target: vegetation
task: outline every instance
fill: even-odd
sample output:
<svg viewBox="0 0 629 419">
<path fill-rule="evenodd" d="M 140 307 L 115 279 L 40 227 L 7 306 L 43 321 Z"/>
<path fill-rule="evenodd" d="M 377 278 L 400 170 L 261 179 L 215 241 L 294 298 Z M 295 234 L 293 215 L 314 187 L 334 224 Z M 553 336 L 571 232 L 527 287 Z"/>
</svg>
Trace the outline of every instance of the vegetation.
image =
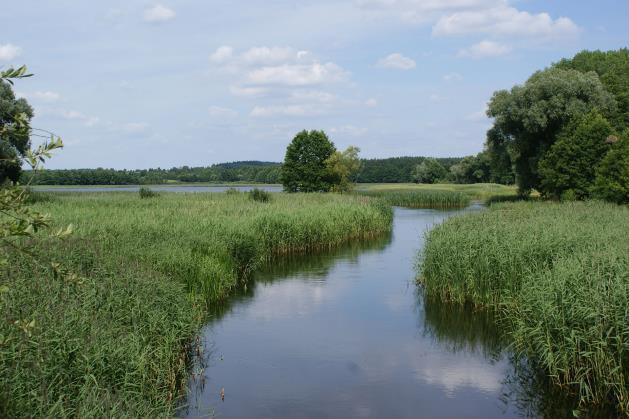
<svg viewBox="0 0 629 419">
<path fill-rule="evenodd" d="M 344 151 L 335 151 L 326 161 L 326 165 L 327 169 L 331 175 L 333 184 L 331 190 L 335 192 L 349 192 L 354 189 L 354 185 L 353 180 L 360 169 L 361 165 L 361 162 L 358 156 L 360 149 L 351 145 Z"/>
<path fill-rule="evenodd" d="M 390 231 L 392 215 L 389 207 L 363 197 L 331 195 L 276 194 L 268 203 L 261 205 L 246 194 L 161 194 L 159 199 L 141 199 L 134 193 L 56 193 L 50 199 L 33 204 L 33 210 L 49 213 L 59 226 L 71 221 L 77 226 L 71 239 L 61 249 L 43 244 L 37 250 L 43 254 L 59 254 L 60 262 L 77 272 L 78 277 L 73 281 L 58 279 L 27 257 L 11 253 L 11 262 L 1 270 L 0 285 L 8 285 L 8 290 L 0 295 L 0 334 L 3 340 L 0 346 L 0 404 L 6 417 L 35 416 L 155 416 L 172 414 L 173 402 L 186 371 L 186 348 L 198 327 L 206 301 L 212 304 L 227 297 L 246 276 L 267 260 L 289 253 L 326 249 L 351 240 L 377 236 Z"/>
<path fill-rule="evenodd" d="M 514 196 L 516 192 L 516 187 L 496 184 L 414 184 L 388 184 L 360 185 L 357 191 L 361 193 L 385 192 L 408 191 L 444 191 L 459 192 L 465 195 L 472 200 L 485 200 L 491 197 L 504 196 Z"/>
<path fill-rule="evenodd" d="M 434 158 L 427 158 L 420 164 L 416 166 L 413 172 L 413 178 L 416 183 L 424 183 L 431 184 L 436 183 L 439 181 L 445 180 L 447 173 L 446 169 Z"/>
<path fill-rule="evenodd" d="M 138 192 L 141 199 L 149 198 L 152 198 L 158 196 L 159 194 L 147 187 L 141 187 Z"/>
<path fill-rule="evenodd" d="M 593 195 L 598 198 L 619 204 L 625 203 L 629 203 L 629 130 L 628 128 L 618 140 L 612 143 L 611 148 L 603 158 L 597 168 L 595 182 L 593 189 Z"/>
<path fill-rule="evenodd" d="M 582 406 L 611 402 L 626 414 L 629 408 L 627 352 L 629 348 L 627 333 L 627 308 L 629 304 L 629 263 L 626 256 L 629 252 L 629 241 L 626 234 L 629 228 L 629 213 L 626 208 L 598 202 L 576 203 L 541 203 L 522 202 L 492 205 L 488 211 L 463 215 L 450 219 L 429 233 L 422 259 L 420 280 L 429 296 L 446 300 L 498 308 L 518 354 L 527 356 L 532 364 L 544 370 L 553 382 L 579 395 Z"/>
<path fill-rule="evenodd" d="M 421 164 L 427 157 L 392 157 L 394 158 L 376 159 L 367 159 L 362 161 L 360 172 L 356 175 L 356 182 L 361 183 L 410 183 L 415 181 L 413 177 L 413 172 L 417 166 Z M 454 164 L 459 162 L 461 158 L 452 157 L 454 158 L 437 158 L 436 160 L 448 170 Z"/>
<path fill-rule="evenodd" d="M 271 195 L 269 192 L 256 188 L 255 188 L 248 192 L 249 196 L 250 199 L 257 202 L 269 202 L 271 199 Z"/>
<path fill-rule="evenodd" d="M 516 86 L 509 91 L 496 91 L 489 104 L 488 115 L 495 119 L 493 128 L 488 132 L 486 147 L 495 181 L 502 181 L 504 169 L 511 163 L 515 169 L 516 179 L 521 194 L 527 194 L 534 188 L 549 197 L 570 197 L 576 199 L 587 199 L 593 195 L 596 169 L 610 148 L 608 139 L 617 135 L 629 127 L 629 50 L 621 49 L 617 51 L 599 52 L 583 51 L 571 59 L 565 59 L 545 70 L 536 72 L 521 86 Z M 602 178 L 596 182 L 599 190 L 604 187 Z M 615 202 L 624 202 L 616 197 Z"/>
<path fill-rule="evenodd" d="M 434 189 L 399 189 L 364 190 L 359 192 L 360 194 L 380 198 L 390 205 L 412 208 L 434 208 L 438 209 L 459 208 L 466 207 L 470 202 L 470 198 L 464 193 L 453 191 Z"/>
<path fill-rule="evenodd" d="M 285 191 L 290 192 L 327 192 L 332 188 L 333 178 L 327 167 L 327 162 L 337 150 L 334 145 L 323 131 L 308 131 L 304 130 L 297 134 L 287 148 L 281 176 Z"/>
</svg>

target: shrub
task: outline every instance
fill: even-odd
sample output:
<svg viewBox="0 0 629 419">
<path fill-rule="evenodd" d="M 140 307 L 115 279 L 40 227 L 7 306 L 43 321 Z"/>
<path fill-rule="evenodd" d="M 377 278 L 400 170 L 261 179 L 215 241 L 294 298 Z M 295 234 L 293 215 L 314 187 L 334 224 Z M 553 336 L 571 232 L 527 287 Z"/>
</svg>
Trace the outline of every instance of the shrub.
<svg viewBox="0 0 629 419">
<path fill-rule="evenodd" d="M 139 190 L 139 195 L 141 199 L 157 197 L 159 194 L 147 187 L 141 187 Z"/>
<path fill-rule="evenodd" d="M 270 201 L 271 197 L 271 193 L 268 192 L 261 189 L 255 188 L 253 190 L 249 191 L 249 198 L 254 201 L 266 203 Z"/>
</svg>

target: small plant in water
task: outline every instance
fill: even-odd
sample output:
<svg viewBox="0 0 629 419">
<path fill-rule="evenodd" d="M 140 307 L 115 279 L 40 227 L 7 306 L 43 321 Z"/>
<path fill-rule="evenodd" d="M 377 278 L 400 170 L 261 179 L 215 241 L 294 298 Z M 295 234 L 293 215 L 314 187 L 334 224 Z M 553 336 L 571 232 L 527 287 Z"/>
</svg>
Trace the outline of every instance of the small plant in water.
<svg viewBox="0 0 629 419">
<path fill-rule="evenodd" d="M 253 190 L 249 191 L 249 198 L 255 201 L 260 202 L 269 202 L 271 198 L 271 194 L 268 192 L 261 189 L 255 188 Z"/>
<path fill-rule="evenodd" d="M 159 194 L 147 187 L 141 187 L 139 190 L 139 194 L 140 198 L 144 199 L 145 198 L 151 198 L 159 196 L 157 195 Z"/>
</svg>

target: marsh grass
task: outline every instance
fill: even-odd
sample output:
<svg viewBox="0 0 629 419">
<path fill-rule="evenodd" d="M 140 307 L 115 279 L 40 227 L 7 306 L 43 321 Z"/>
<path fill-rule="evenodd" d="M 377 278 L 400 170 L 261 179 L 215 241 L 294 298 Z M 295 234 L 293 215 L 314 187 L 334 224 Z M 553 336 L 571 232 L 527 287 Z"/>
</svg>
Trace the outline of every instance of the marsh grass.
<svg viewBox="0 0 629 419">
<path fill-rule="evenodd" d="M 470 198 L 463 193 L 453 191 L 432 189 L 428 190 L 410 189 L 403 189 L 380 190 L 365 190 L 357 192 L 362 195 L 380 198 L 390 205 L 412 208 L 428 208 L 441 209 L 462 208 L 468 206 L 470 202 Z"/>
<path fill-rule="evenodd" d="M 428 235 L 421 262 L 421 280 L 429 296 L 451 301 L 498 308 L 516 354 L 527 358 L 545 372 L 553 383 L 578 396 L 582 406 L 610 403 L 626 414 L 629 410 L 628 376 L 629 326 L 628 310 L 629 302 L 629 209 L 597 202 L 554 203 L 546 202 L 520 202 L 493 205 L 486 211 L 454 217 L 432 230 Z"/>
<path fill-rule="evenodd" d="M 383 192 L 406 191 L 447 191 L 460 193 L 464 194 L 473 200 L 485 200 L 492 196 L 515 195 L 517 191 L 515 186 L 511 185 L 505 185 L 489 183 L 467 184 L 453 184 L 449 183 L 433 184 L 398 183 L 400 184 L 360 184 L 358 188 L 359 192 Z"/>
<path fill-rule="evenodd" d="M 369 198 L 327 194 L 295 195 L 276 194 L 270 202 L 261 205 L 243 193 L 161 193 L 159 199 L 138 199 L 137 193 L 56 193 L 53 200 L 34 203 L 37 209 L 50 214 L 59 225 L 74 223 L 76 233 L 62 248 L 45 243 L 38 251 L 49 254 L 80 276 L 76 283 L 55 279 L 48 270 L 19 255 L 11 255 L 12 263 L 0 271 L 0 417 L 171 417 L 186 376 L 188 355 L 203 317 L 235 290 L 250 273 L 267 261 L 288 254 L 331 248 L 352 240 L 386 235 L 391 229 L 392 213 L 390 207 Z"/>
</svg>

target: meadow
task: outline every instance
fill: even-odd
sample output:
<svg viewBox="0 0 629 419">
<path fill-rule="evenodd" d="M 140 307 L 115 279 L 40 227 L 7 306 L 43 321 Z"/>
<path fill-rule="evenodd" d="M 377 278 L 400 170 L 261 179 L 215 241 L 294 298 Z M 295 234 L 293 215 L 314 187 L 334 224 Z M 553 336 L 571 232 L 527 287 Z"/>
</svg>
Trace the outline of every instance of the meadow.
<svg viewBox="0 0 629 419">
<path fill-rule="evenodd" d="M 549 202 L 496 203 L 486 211 L 453 217 L 427 234 L 426 246 L 421 257 L 420 280 L 428 297 L 495 309 L 516 354 L 545 373 L 554 384 L 579 398 L 581 407 L 610 404 L 625 414 L 629 411 L 628 366 L 629 340 L 629 258 L 629 238 L 629 210 L 625 207 L 598 202 L 553 203 Z"/>
<path fill-rule="evenodd" d="M 66 242 L 42 242 L 36 251 L 45 259 L 54 260 L 76 275 L 56 277 L 44 266 L 23 255 L 13 254 L 10 265 L 3 268 L 1 316 L 5 319 L 0 326 L 0 417 L 170 417 L 186 377 L 190 356 L 201 349 L 194 337 L 212 305 L 226 298 L 261 265 L 283 255 L 329 249 L 351 240 L 361 240 L 388 234 L 391 228 L 392 210 L 380 201 L 358 196 L 324 194 L 294 195 L 274 194 L 267 199 L 261 194 L 237 193 L 180 193 L 140 194 L 122 193 L 59 193 L 34 196 L 34 207 L 51 215 L 58 225 L 74 224 L 75 233 Z"/>
</svg>

